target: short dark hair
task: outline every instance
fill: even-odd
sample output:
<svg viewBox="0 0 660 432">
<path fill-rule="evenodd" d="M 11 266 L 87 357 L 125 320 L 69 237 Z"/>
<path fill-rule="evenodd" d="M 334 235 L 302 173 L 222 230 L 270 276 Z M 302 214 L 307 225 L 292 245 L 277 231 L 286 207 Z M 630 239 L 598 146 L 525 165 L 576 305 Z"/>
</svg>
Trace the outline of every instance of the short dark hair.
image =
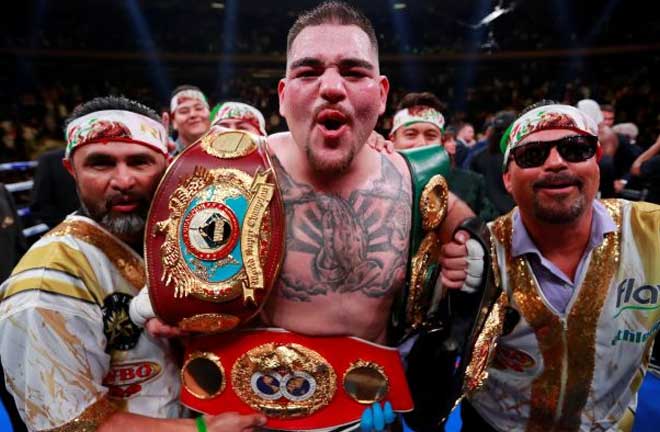
<svg viewBox="0 0 660 432">
<path fill-rule="evenodd" d="M 614 114 L 615 110 L 615 109 L 613 105 L 609 104 L 605 104 L 600 106 L 601 111 L 613 112 Z"/>
<path fill-rule="evenodd" d="M 519 118 L 521 117 L 528 112 L 534 109 L 544 106 L 561 104 L 561 103 L 555 100 L 547 99 L 543 99 L 528 106 L 523 109 L 520 113 L 518 117 Z"/>
<path fill-rule="evenodd" d="M 176 87 L 171 94 L 170 99 L 174 97 L 179 93 L 183 91 L 191 90 L 198 91 L 203 94 L 204 94 L 199 87 L 192 85 L 185 84 Z"/>
<path fill-rule="evenodd" d="M 500 142 L 505 132 L 516 119 L 516 114 L 512 111 L 498 111 L 490 123 L 491 132 L 488 137 L 488 149 L 491 154 L 495 154 L 500 153 Z"/>
<path fill-rule="evenodd" d="M 304 28 L 310 26 L 316 26 L 324 24 L 351 25 L 355 25 L 364 31 L 367 35 L 372 45 L 378 54 L 378 43 L 374 28 L 370 20 L 359 10 L 341 1 L 327 1 L 322 3 L 313 9 L 301 13 L 288 32 L 287 41 L 287 52 L 288 54 L 295 39 Z"/>
<path fill-rule="evenodd" d="M 97 111 L 110 110 L 120 110 L 129 111 L 146 116 L 160 123 L 161 120 L 156 111 L 136 101 L 127 98 L 123 96 L 107 96 L 95 98 L 76 107 L 71 114 L 65 121 L 64 130 L 66 135 L 66 129 L 70 123 L 76 119 Z"/>
<path fill-rule="evenodd" d="M 428 92 L 422 92 L 418 93 L 409 93 L 404 96 L 400 101 L 398 105 L 397 111 L 415 106 L 427 106 L 441 112 L 443 111 L 443 105 L 439 98 L 432 93 Z"/>
</svg>

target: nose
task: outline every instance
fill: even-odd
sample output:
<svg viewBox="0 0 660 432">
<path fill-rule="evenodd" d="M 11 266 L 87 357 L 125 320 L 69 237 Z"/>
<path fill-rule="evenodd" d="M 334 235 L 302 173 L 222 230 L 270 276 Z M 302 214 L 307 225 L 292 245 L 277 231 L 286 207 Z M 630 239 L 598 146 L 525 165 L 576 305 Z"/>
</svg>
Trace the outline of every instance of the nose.
<svg viewBox="0 0 660 432">
<path fill-rule="evenodd" d="M 343 79 L 335 68 L 330 68 L 325 71 L 321 77 L 320 92 L 320 96 L 331 103 L 335 103 L 343 100 L 346 96 Z"/>
<path fill-rule="evenodd" d="M 558 151 L 556 147 L 552 147 L 548 156 L 544 164 L 545 169 L 553 171 L 556 171 L 564 169 L 567 167 L 567 163 L 561 156 Z"/>
<path fill-rule="evenodd" d="M 136 182 L 135 174 L 131 168 L 124 164 L 119 164 L 115 169 L 112 177 L 110 182 L 110 186 L 115 190 L 122 192 L 126 192 L 130 190 L 135 186 Z"/>
</svg>

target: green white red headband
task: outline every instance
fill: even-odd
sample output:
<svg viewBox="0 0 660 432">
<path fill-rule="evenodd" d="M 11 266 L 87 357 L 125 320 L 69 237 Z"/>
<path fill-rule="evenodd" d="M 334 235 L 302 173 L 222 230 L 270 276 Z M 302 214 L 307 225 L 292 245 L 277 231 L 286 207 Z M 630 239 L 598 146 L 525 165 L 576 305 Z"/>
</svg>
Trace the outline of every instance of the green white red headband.
<svg viewBox="0 0 660 432">
<path fill-rule="evenodd" d="M 170 111 L 173 115 L 180 104 L 181 105 L 185 100 L 190 99 L 196 99 L 200 101 L 205 105 L 208 110 L 209 106 L 208 102 L 205 96 L 201 91 L 193 89 L 189 89 L 187 90 L 183 90 L 177 93 L 172 97 L 170 105 Z"/>
<path fill-rule="evenodd" d="M 401 110 L 396 113 L 393 120 L 393 125 L 390 134 L 391 138 L 399 128 L 408 126 L 417 123 L 429 123 L 434 125 L 442 131 L 444 131 L 445 120 L 442 114 L 438 111 L 430 107 L 422 105 L 418 105 L 407 108 Z"/>
<path fill-rule="evenodd" d="M 114 142 L 125 142 L 143 145 L 167 156 L 167 134 L 162 124 L 148 117 L 134 112 L 121 110 L 104 110 L 94 112 L 75 119 L 67 126 L 66 135 L 67 143 L 65 153 L 65 159 L 69 159 L 74 150 L 86 144 Z"/>
<path fill-rule="evenodd" d="M 266 136 L 265 121 L 264 117 L 260 111 L 252 106 L 241 102 L 225 102 L 215 108 L 211 114 L 211 126 L 215 125 L 226 119 L 238 119 L 253 124 L 262 136 Z"/>
<path fill-rule="evenodd" d="M 520 145 L 525 138 L 531 134 L 542 130 L 561 129 L 565 129 L 572 130 L 582 135 L 587 135 L 598 136 L 598 127 L 593 119 L 578 109 L 570 105 L 556 104 L 537 107 L 529 111 L 514 121 L 505 132 L 500 142 L 500 147 L 504 155 L 503 163 L 506 168 L 511 149 Z"/>
</svg>

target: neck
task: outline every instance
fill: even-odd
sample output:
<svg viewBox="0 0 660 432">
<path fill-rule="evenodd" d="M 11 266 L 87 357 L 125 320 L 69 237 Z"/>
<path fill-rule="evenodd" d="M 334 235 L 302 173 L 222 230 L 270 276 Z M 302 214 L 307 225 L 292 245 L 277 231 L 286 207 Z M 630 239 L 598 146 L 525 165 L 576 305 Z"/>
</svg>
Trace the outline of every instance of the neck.
<svg viewBox="0 0 660 432">
<path fill-rule="evenodd" d="M 340 194 L 344 192 L 354 190 L 365 184 L 375 174 L 380 172 L 381 155 L 365 144 L 356 154 L 350 166 L 345 170 L 339 173 L 323 173 L 313 170 L 307 160 L 307 156 L 296 146 L 295 142 L 291 141 L 288 152 L 278 152 L 278 156 L 286 169 L 293 177 L 310 185 L 315 191 L 329 193 Z"/>
<path fill-rule="evenodd" d="M 568 276 L 573 279 L 579 262 L 588 244 L 591 233 L 591 227 L 593 216 L 593 209 L 590 205 L 574 222 L 560 224 L 554 224 L 543 222 L 531 216 L 520 213 L 522 221 L 532 240 L 543 256 L 555 264 Z"/>
<path fill-rule="evenodd" d="M 180 136 L 180 140 L 183 145 L 184 148 L 188 147 L 190 145 L 195 141 L 193 140 L 192 140 L 188 137 L 181 135 Z"/>
</svg>

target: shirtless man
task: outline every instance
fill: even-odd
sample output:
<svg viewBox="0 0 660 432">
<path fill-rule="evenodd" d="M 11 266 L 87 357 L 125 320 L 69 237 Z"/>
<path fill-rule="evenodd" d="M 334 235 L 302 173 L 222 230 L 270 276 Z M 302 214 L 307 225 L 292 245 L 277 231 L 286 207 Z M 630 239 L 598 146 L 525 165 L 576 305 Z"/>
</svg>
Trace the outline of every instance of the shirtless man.
<svg viewBox="0 0 660 432">
<path fill-rule="evenodd" d="M 286 253 L 279 277 L 262 312 L 263 324 L 310 336 L 353 336 L 385 345 L 393 300 L 404 286 L 410 254 L 413 196 L 410 170 L 401 154 L 376 151 L 366 143 L 386 105 L 389 83 L 379 70 L 377 40 L 371 23 L 361 13 L 342 3 L 328 2 L 299 17 L 289 32 L 286 75 L 279 83 L 280 112 L 287 121 L 291 133 L 273 135 L 268 138 L 268 146 L 284 202 L 287 229 Z M 450 193 L 447 216 L 443 223 L 441 241 L 449 241 L 456 226 L 474 213 Z M 149 320 L 148 327 L 159 320 Z"/>
<path fill-rule="evenodd" d="M 386 342 L 386 333 L 393 297 L 404 285 L 409 254 L 412 197 L 410 172 L 403 157 L 396 153 L 380 153 L 365 144 L 385 106 L 390 82 L 379 70 L 377 41 L 372 25 L 360 13 L 341 3 L 330 2 L 300 16 L 288 34 L 286 75 L 279 83 L 280 114 L 285 117 L 291 133 L 269 137 L 269 144 L 284 200 L 287 220 L 286 255 L 279 280 L 262 315 L 269 324 L 308 335 L 350 335 L 381 343 Z M 451 196 L 450 211 L 443 228 L 448 238 L 458 223 L 472 214 L 468 206 Z"/>
</svg>

